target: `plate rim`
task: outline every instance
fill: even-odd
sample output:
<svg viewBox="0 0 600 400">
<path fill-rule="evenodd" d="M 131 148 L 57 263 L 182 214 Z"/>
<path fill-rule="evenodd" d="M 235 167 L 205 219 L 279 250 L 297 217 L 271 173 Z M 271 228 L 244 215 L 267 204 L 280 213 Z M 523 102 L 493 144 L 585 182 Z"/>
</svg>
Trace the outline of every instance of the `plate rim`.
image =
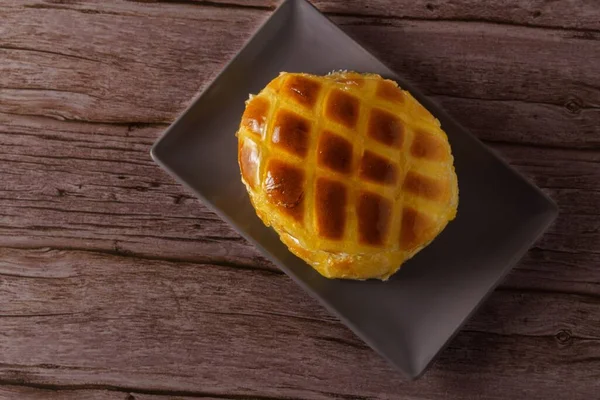
<svg viewBox="0 0 600 400">
<path fill-rule="evenodd" d="M 359 48 L 374 62 L 381 64 L 395 75 L 400 76 L 383 61 L 376 57 L 369 49 L 342 30 L 338 25 L 307 0 L 283 0 L 249 37 L 231 59 L 223 66 L 206 87 L 198 92 L 189 102 L 188 106 L 180 113 L 154 143 L 150 150 L 151 159 L 181 184 L 197 196 L 207 208 L 228 224 L 305 291 L 345 325 L 364 342 L 389 363 L 407 379 L 411 381 L 418 379 L 428 370 L 442 352 L 486 301 L 527 252 L 541 237 L 554 222 L 559 214 L 559 207 L 550 196 L 510 164 L 493 149 L 488 146 L 447 112 L 442 106 L 418 90 L 418 85 L 414 85 L 404 77 L 401 78 L 412 86 L 411 91 L 436 106 L 437 111 L 444 114 L 444 119 L 452 122 L 461 133 L 476 141 L 479 147 L 510 171 L 514 177 L 526 183 L 547 205 L 545 212 L 548 216 L 543 224 L 539 224 L 538 228 L 530 240 L 523 242 L 521 248 L 513 253 L 509 261 L 505 263 L 501 272 L 470 311 L 464 315 L 454 330 L 423 366 L 409 369 L 406 365 L 401 365 L 386 354 L 386 352 L 376 344 L 353 323 L 324 298 L 318 294 L 302 280 L 289 273 L 287 267 L 273 258 L 263 246 L 241 229 L 223 212 L 213 205 L 203 194 L 188 183 L 161 158 L 160 148 L 165 139 L 176 129 L 181 121 L 217 83 L 227 71 L 241 56 L 244 51 L 273 20 L 288 7 L 307 6 L 325 20 L 340 34 Z M 414 363 L 406 359 L 408 365 L 414 367 Z M 292 8 L 289 13 L 297 13 L 297 10 Z"/>
</svg>

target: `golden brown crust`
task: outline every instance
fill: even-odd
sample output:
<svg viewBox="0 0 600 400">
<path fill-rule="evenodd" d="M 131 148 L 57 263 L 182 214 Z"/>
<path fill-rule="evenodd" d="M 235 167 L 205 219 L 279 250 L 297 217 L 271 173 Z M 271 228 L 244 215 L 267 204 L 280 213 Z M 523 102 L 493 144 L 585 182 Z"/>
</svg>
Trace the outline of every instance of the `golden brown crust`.
<svg viewBox="0 0 600 400">
<path fill-rule="evenodd" d="M 370 114 L 367 135 L 377 141 L 385 145 L 395 147 L 401 147 L 404 140 L 404 126 L 401 119 L 389 112 L 377 108 L 373 108 Z"/>
<path fill-rule="evenodd" d="M 315 190 L 315 204 L 316 226 L 317 234 L 325 238 L 337 240 L 342 239 L 344 235 L 346 227 L 346 212 L 348 200 L 348 188 L 341 182 L 327 178 L 321 177 L 317 179 Z"/>
<path fill-rule="evenodd" d="M 321 133 L 317 150 L 317 161 L 318 165 L 339 173 L 346 175 L 350 174 L 352 170 L 353 147 L 350 141 L 329 131 L 326 130 Z"/>
<path fill-rule="evenodd" d="M 404 262 L 433 240 L 455 216 L 458 203 L 458 186 L 448 139 L 436 119 L 407 92 L 400 89 L 396 84 L 377 75 L 342 72 L 321 77 L 305 74 L 282 74 L 269 83 L 265 89 L 248 101 L 238 132 L 238 157 L 242 178 L 258 215 L 265 224 L 274 228 L 291 251 L 326 277 L 356 279 L 387 279 Z"/>
</svg>

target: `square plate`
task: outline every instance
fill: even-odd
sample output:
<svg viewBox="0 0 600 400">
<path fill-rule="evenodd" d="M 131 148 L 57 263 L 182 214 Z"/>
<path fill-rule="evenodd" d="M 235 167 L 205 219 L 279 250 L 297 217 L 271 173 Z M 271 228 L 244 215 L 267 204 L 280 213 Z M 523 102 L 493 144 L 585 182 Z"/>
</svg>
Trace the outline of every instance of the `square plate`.
<svg viewBox="0 0 600 400">
<path fill-rule="evenodd" d="M 304 0 L 288 0 L 282 4 L 221 73 L 168 130 L 152 149 L 152 158 L 179 181 L 193 190 L 204 203 L 236 229 L 293 279 L 351 328 L 361 338 L 400 369 L 409 379 L 418 377 L 484 299 L 489 294 L 556 217 L 556 205 L 416 89 L 395 74 Z M 460 191 L 458 216 L 433 243 L 404 265 L 402 269 L 387 282 L 329 280 L 322 277 L 304 262 L 290 253 L 274 231 L 264 226 L 256 215 L 241 180 L 237 160 L 237 140 L 235 134 L 249 93 L 257 93 L 281 71 L 323 74 L 340 69 L 377 73 L 397 81 L 400 86 L 408 90 L 439 119 L 448 135 L 454 156 Z"/>
</svg>

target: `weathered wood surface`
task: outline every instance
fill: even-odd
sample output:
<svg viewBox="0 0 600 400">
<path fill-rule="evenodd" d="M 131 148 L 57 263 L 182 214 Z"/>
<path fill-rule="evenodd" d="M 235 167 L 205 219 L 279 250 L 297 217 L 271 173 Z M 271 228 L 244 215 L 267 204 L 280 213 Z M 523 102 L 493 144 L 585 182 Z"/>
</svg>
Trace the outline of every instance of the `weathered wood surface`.
<svg viewBox="0 0 600 400">
<path fill-rule="evenodd" d="M 315 1 L 315 5 L 392 67 L 420 87 L 558 201 L 561 216 L 451 344 L 431 370 L 419 382 L 402 382 L 398 373 L 289 280 L 251 246 L 152 163 L 148 154 L 151 144 L 269 15 L 276 2 L 264 0 L 150 2 L 144 1 L 0 1 L 0 398 L 62 399 L 275 398 L 503 399 L 596 398 L 600 385 L 600 7 L 588 0 L 560 2 L 538 0 L 478 2 L 474 0 L 394 2 L 385 0 Z"/>
</svg>

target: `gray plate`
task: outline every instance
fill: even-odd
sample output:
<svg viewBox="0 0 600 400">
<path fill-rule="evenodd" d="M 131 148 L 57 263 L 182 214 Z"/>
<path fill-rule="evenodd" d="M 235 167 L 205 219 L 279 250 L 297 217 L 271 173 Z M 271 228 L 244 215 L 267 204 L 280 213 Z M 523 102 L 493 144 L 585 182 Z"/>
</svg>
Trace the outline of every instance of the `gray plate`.
<svg viewBox="0 0 600 400">
<path fill-rule="evenodd" d="M 229 223 L 286 273 L 345 323 L 368 344 L 398 367 L 409 379 L 418 377 L 477 307 L 556 217 L 557 209 L 554 203 L 501 160 L 437 106 L 385 66 L 304 0 L 288 0 L 283 3 L 215 80 L 168 130 L 152 149 L 152 158 L 179 181 L 193 190 L 203 202 Z M 237 161 L 237 142 L 235 135 L 248 93 L 257 93 L 281 71 L 323 74 L 339 69 L 378 73 L 395 80 L 426 106 L 441 122 L 450 139 L 460 188 L 460 200 L 458 216 L 433 243 L 411 260 L 387 282 L 327 280 L 287 250 L 273 230 L 265 227 L 255 214 L 241 181 Z"/>
</svg>

